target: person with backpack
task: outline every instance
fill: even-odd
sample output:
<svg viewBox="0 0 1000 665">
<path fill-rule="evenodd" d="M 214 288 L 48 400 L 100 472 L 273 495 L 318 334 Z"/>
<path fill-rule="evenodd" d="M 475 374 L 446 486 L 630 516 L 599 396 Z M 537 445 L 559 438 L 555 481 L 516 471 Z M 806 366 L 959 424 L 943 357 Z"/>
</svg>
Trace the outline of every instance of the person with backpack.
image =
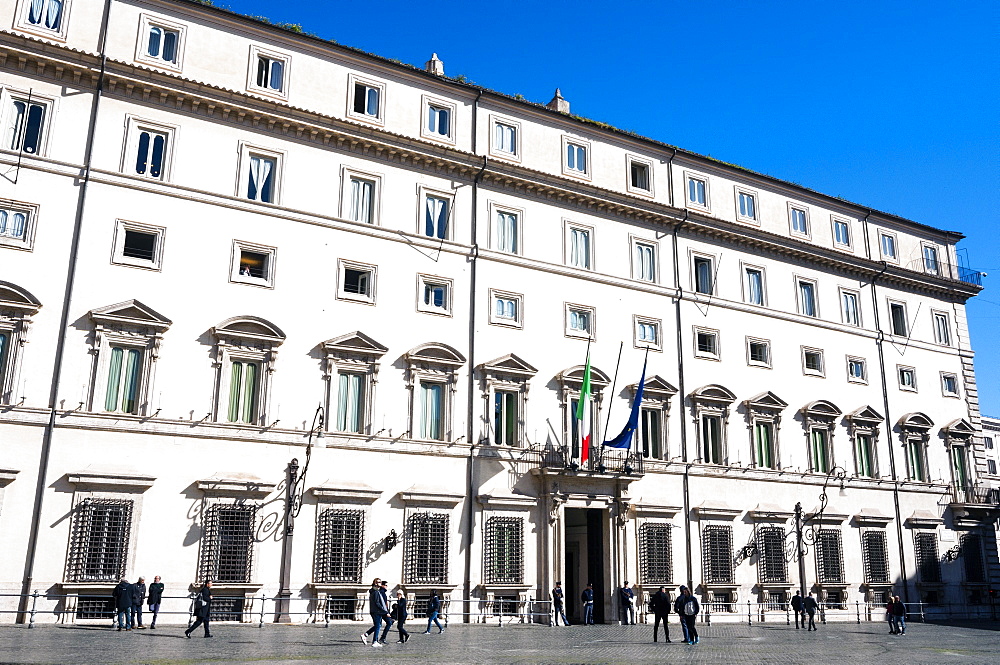
<svg viewBox="0 0 1000 665">
<path fill-rule="evenodd" d="M 392 615 L 396 622 L 399 638 L 398 643 L 405 643 L 409 638 L 409 632 L 404 629 L 404 624 L 408 616 L 407 609 L 407 600 L 401 591 L 397 591 L 397 600 L 393 607 L 393 611 Z"/>
<path fill-rule="evenodd" d="M 659 626 L 662 619 L 666 642 L 670 643 L 668 616 L 670 612 L 670 600 L 664 586 L 660 586 L 658 591 L 651 597 L 650 604 L 650 608 L 654 614 L 654 624 L 653 641 L 657 642 Z"/>
<path fill-rule="evenodd" d="M 164 587 L 160 576 L 154 576 L 154 582 L 150 584 L 148 594 L 148 604 L 149 610 L 152 614 L 152 618 L 149 628 L 156 629 L 156 622 L 160 608 Z"/>
<path fill-rule="evenodd" d="M 196 620 L 185 632 L 185 636 L 190 639 L 192 632 L 200 625 L 204 625 L 204 638 L 212 638 L 209 627 L 212 597 L 211 592 L 212 582 L 207 580 L 194 599 L 194 614 Z"/>
<path fill-rule="evenodd" d="M 815 614 L 818 608 L 818 604 L 814 597 L 811 591 L 803 601 L 803 608 L 808 618 L 808 626 L 807 630 L 811 630 L 813 631 L 817 630 L 814 619 L 815 618 Z"/>
<path fill-rule="evenodd" d="M 802 627 L 805 627 L 805 616 L 803 610 L 803 600 L 800 591 L 796 591 L 791 601 L 791 607 L 795 616 L 795 628 L 800 630 L 800 619 L 801 621 Z"/>
<path fill-rule="evenodd" d="M 695 623 L 700 610 L 700 606 L 697 599 L 692 595 L 687 587 L 682 585 L 680 588 L 680 594 L 675 604 L 675 610 L 679 615 L 684 629 L 685 637 L 684 643 L 691 645 L 698 644 L 700 641 Z"/>
<path fill-rule="evenodd" d="M 427 611 L 428 621 L 427 628 L 424 634 L 429 634 L 430 632 L 432 622 L 438 627 L 438 634 L 444 633 L 444 629 L 438 621 L 438 616 L 441 606 L 440 601 L 436 593 L 436 591 L 432 590 L 427 603 Z"/>
</svg>

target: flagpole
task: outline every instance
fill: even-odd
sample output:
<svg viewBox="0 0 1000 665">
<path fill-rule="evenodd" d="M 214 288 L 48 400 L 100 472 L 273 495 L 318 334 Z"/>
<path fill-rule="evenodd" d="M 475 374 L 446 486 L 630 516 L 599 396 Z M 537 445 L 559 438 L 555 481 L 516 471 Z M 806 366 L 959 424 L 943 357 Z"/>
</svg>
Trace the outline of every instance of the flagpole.
<svg viewBox="0 0 1000 665">
<path fill-rule="evenodd" d="M 578 427 L 578 435 L 577 448 L 581 459 L 581 463 L 585 463 L 582 459 L 583 451 L 583 432 L 582 421 Z M 592 335 L 588 335 L 587 342 L 587 346 L 585 360 L 585 369 L 589 362 L 589 355 L 592 339 Z M 572 417 L 576 418 L 575 412 Z M 572 455 L 572 447 L 570 452 Z M 580 397 L 582 401 L 582 395 Z"/>
<path fill-rule="evenodd" d="M 613 399 L 617 376 L 619 370 L 620 362 L 623 346 L 623 342 L 620 343 L 619 353 L 611 389 L 609 396 L 606 423 L 603 437 L 601 439 L 601 447 L 600 457 L 598 461 L 599 464 L 603 463 L 604 452 L 604 447 L 603 443 L 607 438 L 607 430 L 610 424 L 611 408 L 611 400 Z"/>
</svg>

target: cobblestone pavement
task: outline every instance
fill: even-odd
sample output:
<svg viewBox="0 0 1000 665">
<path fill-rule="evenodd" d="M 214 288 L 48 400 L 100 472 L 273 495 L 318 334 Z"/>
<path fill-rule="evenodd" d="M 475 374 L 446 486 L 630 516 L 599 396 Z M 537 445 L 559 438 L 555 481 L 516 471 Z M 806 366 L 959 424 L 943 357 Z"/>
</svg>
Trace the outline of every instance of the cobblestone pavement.
<svg viewBox="0 0 1000 665">
<path fill-rule="evenodd" d="M 106 628 L 73 626 L 0 627 L 0 663 L 193 665 L 201 663 L 301 663 L 503 664 L 661 663 L 666 660 L 687 663 L 794 663 L 798 665 L 841 662 L 870 663 L 876 662 L 927 663 L 932 665 L 994 663 L 1000 662 L 1000 625 L 994 622 L 941 625 L 911 623 L 904 637 L 890 636 L 882 623 L 830 623 L 813 633 L 782 626 L 725 624 L 699 627 L 701 643 L 695 646 L 680 644 L 680 625 L 671 625 L 672 644 L 651 643 L 651 629 L 648 625 L 552 628 L 541 626 L 452 625 L 442 634 L 422 635 L 417 624 L 407 645 L 392 642 L 379 650 L 362 644 L 359 637 L 365 624 L 320 626 L 252 626 L 216 625 L 213 639 L 184 639 L 181 626 L 119 633 Z"/>
</svg>

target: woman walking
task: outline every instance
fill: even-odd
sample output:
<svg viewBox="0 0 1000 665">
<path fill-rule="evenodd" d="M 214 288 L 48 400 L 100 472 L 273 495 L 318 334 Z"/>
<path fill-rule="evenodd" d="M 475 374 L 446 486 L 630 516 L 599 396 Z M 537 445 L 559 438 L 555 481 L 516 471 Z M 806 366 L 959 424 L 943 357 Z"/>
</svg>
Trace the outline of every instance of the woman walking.
<svg viewBox="0 0 1000 665">
<path fill-rule="evenodd" d="M 212 638 L 209 626 L 212 596 L 210 591 L 213 583 L 209 580 L 204 583 L 202 588 L 195 597 L 194 604 L 194 614 L 196 620 L 185 632 L 185 636 L 190 639 L 192 632 L 200 625 L 204 624 L 204 638 Z"/>
</svg>

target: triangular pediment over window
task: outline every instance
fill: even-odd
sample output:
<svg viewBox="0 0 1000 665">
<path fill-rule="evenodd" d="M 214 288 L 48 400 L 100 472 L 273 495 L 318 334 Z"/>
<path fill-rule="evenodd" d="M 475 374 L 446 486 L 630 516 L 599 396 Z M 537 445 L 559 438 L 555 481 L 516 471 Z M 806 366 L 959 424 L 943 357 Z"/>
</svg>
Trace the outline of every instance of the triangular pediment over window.
<svg viewBox="0 0 1000 665">
<path fill-rule="evenodd" d="M 884 419 L 877 411 L 870 406 L 864 406 L 854 411 L 848 416 L 851 421 L 857 425 L 870 426 L 875 426 L 882 422 Z"/>
<path fill-rule="evenodd" d="M 212 329 L 212 334 L 220 338 L 231 338 L 245 340 L 253 340 L 265 342 L 275 345 L 280 345 L 286 337 L 282 330 L 272 323 L 262 318 L 251 316 L 239 316 L 228 319 Z"/>
<path fill-rule="evenodd" d="M 336 352 L 377 356 L 383 356 L 389 349 L 360 331 L 356 331 L 351 333 L 325 341 L 322 345 L 327 352 Z"/>
<path fill-rule="evenodd" d="M 90 315 L 91 319 L 97 323 L 105 325 L 150 328 L 163 332 L 173 323 L 161 314 L 137 300 L 132 299 L 120 303 L 91 310 Z"/>
<path fill-rule="evenodd" d="M 779 410 L 786 408 L 789 405 L 771 391 L 766 391 L 747 400 L 747 405 L 758 409 Z"/>
<path fill-rule="evenodd" d="M 913 412 L 903 416 L 898 423 L 900 428 L 908 430 L 916 430 L 925 431 L 933 428 L 933 422 L 929 417 L 922 413 L 918 412 Z"/>
<path fill-rule="evenodd" d="M 537 369 L 513 353 L 506 355 L 484 363 L 480 366 L 483 371 L 492 374 L 511 374 L 519 376 L 528 377 L 534 376 L 537 372 Z"/>
<path fill-rule="evenodd" d="M 455 349 L 447 345 L 440 343 L 427 343 L 414 348 L 407 352 L 405 356 L 408 362 L 412 362 L 416 361 L 430 364 L 443 365 L 454 367 L 460 366 L 466 362 L 466 358 Z"/>
<path fill-rule="evenodd" d="M 714 384 L 710 384 L 693 391 L 690 395 L 690 400 L 697 402 L 730 403 L 736 400 L 736 396 L 728 389 L 720 385 Z"/>
<path fill-rule="evenodd" d="M 645 380 L 644 387 L 644 395 L 652 397 L 667 398 L 678 393 L 678 389 L 657 374 L 652 377 Z M 638 388 L 638 382 L 628 386 L 628 390 L 634 395 Z"/>
<path fill-rule="evenodd" d="M 802 412 L 809 416 L 821 418 L 835 418 L 841 415 L 842 411 L 834 404 L 825 400 L 817 400 L 803 407 Z"/>
<path fill-rule="evenodd" d="M 561 383 L 568 384 L 572 387 L 579 389 L 582 387 L 583 377 L 585 369 L 585 365 L 579 365 L 563 371 L 558 374 L 557 378 Z M 610 380 L 606 374 L 592 365 L 591 368 L 591 384 L 593 388 L 602 388 L 610 384 Z"/>
<path fill-rule="evenodd" d="M 950 436 L 967 437 L 975 434 L 976 430 L 969 422 L 964 419 L 958 419 L 950 423 L 943 428 Z"/>
<path fill-rule="evenodd" d="M 41 302 L 26 290 L 14 284 L 8 282 L 0 281 L 0 309 L 10 309 L 29 314 L 36 312 L 41 308 Z"/>
</svg>

